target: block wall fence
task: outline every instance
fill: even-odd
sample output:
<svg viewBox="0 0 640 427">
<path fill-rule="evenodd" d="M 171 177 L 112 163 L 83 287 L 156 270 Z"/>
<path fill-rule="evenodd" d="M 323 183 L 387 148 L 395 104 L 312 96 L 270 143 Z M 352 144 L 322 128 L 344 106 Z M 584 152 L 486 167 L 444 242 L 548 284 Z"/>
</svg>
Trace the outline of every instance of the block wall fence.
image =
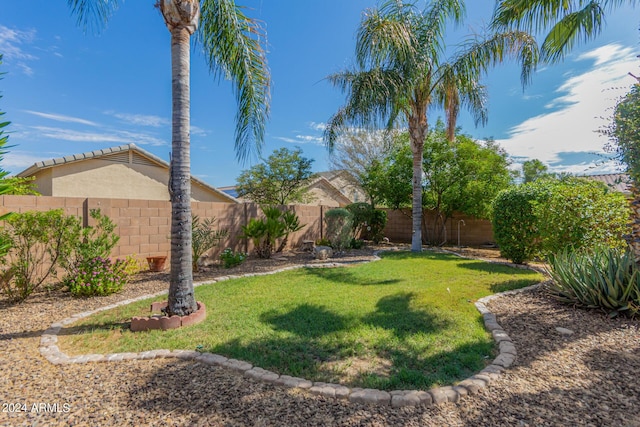
<svg viewBox="0 0 640 427">
<path fill-rule="evenodd" d="M 9 212 L 44 211 L 61 208 L 65 214 L 80 217 L 85 226 L 91 225 L 90 210 L 99 208 L 105 214 L 117 225 L 116 232 L 121 238 L 112 253 L 113 258 L 134 255 L 140 259 L 151 256 L 170 256 L 170 227 L 171 207 L 169 201 L 123 199 L 54 197 L 44 196 L 0 196 L 0 214 Z M 217 219 L 216 225 L 217 229 L 228 229 L 229 235 L 208 255 L 215 257 L 226 248 L 231 248 L 235 251 L 252 252 L 253 243 L 240 237 L 242 228 L 250 219 L 261 217 L 261 210 L 257 204 L 237 204 L 206 202 L 192 202 L 192 213 L 203 219 L 213 217 Z M 303 205 L 291 205 L 288 209 L 293 209 L 300 219 L 300 223 L 305 225 L 303 229 L 289 236 L 289 248 L 300 247 L 304 240 L 316 240 L 323 237 L 327 226 L 322 219 L 325 212 L 332 208 L 325 206 Z M 457 228 L 458 220 L 464 220 L 466 225 L 460 228 L 461 245 L 475 246 L 493 241 L 493 234 L 490 222 L 456 214 L 447 224 L 447 241 L 452 244 L 457 244 Z M 406 243 L 411 241 L 411 218 L 402 212 L 389 210 L 385 235 L 391 242 Z M 430 217 L 431 213 L 426 213 L 426 221 L 433 221 Z"/>
</svg>

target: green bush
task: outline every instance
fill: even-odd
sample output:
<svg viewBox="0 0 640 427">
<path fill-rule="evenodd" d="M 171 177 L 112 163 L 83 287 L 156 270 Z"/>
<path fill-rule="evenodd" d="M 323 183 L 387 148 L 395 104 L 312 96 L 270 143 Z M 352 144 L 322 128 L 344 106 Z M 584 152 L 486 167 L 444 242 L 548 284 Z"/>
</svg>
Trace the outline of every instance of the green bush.
<svg viewBox="0 0 640 427">
<path fill-rule="evenodd" d="M 224 268 L 230 268 L 239 265 L 243 263 L 247 257 L 247 255 L 243 253 L 239 252 L 235 253 L 229 247 L 221 253 L 220 257 Z"/>
<path fill-rule="evenodd" d="M 536 240 L 538 236 L 537 221 L 534 212 L 532 202 L 541 199 L 540 189 L 529 185 L 524 185 L 510 188 L 499 193 L 492 205 L 492 221 L 494 236 L 500 249 L 501 256 L 511 260 L 518 265 L 532 259 L 536 254 L 539 248 Z"/>
<path fill-rule="evenodd" d="M 107 216 L 102 214 L 100 209 L 91 209 L 89 213 L 90 217 L 93 221 L 94 225 L 82 228 L 79 218 L 71 217 L 70 223 L 73 222 L 67 233 L 68 243 L 73 249 L 65 253 L 61 260 L 61 265 L 66 271 L 67 275 L 70 275 L 76 270 L 78 265 L 94 258 L 108 258 L 112 250 L 119 241 L 119 236 L 115 234 L 116 225 Z"/>
<path fill-rule="evenodd" d="M 198 271 L 198 261 L 203 254 L 214 247 L 217 246 L 222 239 L 228 236 L 228 230 L 225 229 L 219 230 L 214 229 L 214 225 L 216 221 L 215 217 L 205 219 L 201 222 L 199 216 L 195 215 L 192 218 L 192 267 L 193 271 Z"/>
<path fill-rule="evenodd" d="M 387 222 L 387 215 L 386 211 L 374 209 L 370 204 L 362 202 L 351 204 L 345 207 L 353 216 L 353 222 L 352 226 L 353 230 L 353 235 L 372 240 L 375 243 L 379 243 L 383 238 L 383 232 Z"/>
<path fill-rule="evenodd" d="M 279 252 L 283 250 L 287 242 L 290 233 L 300 230 L 305 225 L 301 225 L 297 216 L 294 212 L 288 211 L 283 212 L 275 207 L 263 207 L 262 209 L 266 218 L 260 219 L 252 218 L 247 225 L 242 227 L 243 232 L 242 237 L 252 239 L 254 244 L 256 253 L 259 258 L 270 258 L 273 252 L 276 248 L 276 243 L 278 239 L 283 239 L 275 251 Z"/>
<path fill-rule="evenodd" d="M 342 251 L 348 247 L 353 237 L 353 230 L 352 226 L 353 222 L 353 216 L 347 209 L 341 208 L 329 209 L 325 214 L 325 220 L 327 224 L 326 235 L 327 239 L 332 243 L 332 247 L 338 251 Z"/>
<path fill-rule="evenodd" d="M 505 190 L 498 195 L 493 204 L 492 220 L 494 231 L 494 236 L 503 256 L 517 263 L 527 262 L 537 256 L 548 256 L 565 248 L 595 247 L 601 245 L 612 247 L 622 247 L 626 245 L 623 236 L 629 232 L 627 223 L 629 214 L 627 202 L 622 195 L 609 191 L 604 185 L 587 179 L 570 177 L 562 179 L 542 179 Z"/>
<path fill-rule="evenodd" d="M 317 239 L 315 243 L 316 246 L 331 246 L 331 242 L 327 239 L 325 238 L 320 238 L 322 239 Z"/>
<path fill-rule="evenodd" d="M 78 297 L 106 296 L 120 291 L 128 282 L 131 276 L 128 272 L 130 265 L 136 261 L 132 257 L 125 260 L 119 259 L 114 262 L 107 258 L 95 257 L 95 258 L 83 260 L 77 263 L 71 274 L 65 278 L 64 283 L 73 296 Z"/>
<path fill-rule="evenodd" d="M 70 257 L 74 250 L 74 245 L 78 243 L 80 229 L 79 220 L 75 217 L 63 215 L 63 211 L 59 209 L 46 212 L 35 212 L 15 213 L 6 220 L 6 225 L 0 236 L 0 241 L 10 242 L 11 248 L 7 257 L 3 258 L 2 262 L 5 266 L 2 275 L 1 285 L 3 293 L 13 302 L 22 301 L 50 280 L 57 277 L 59 267 L 62 260 Z"/>
<path fill-rule="evenodd" d="M 640 269 L 635 262 L 633 251 L 600 246 L 592 249 L 572 250 L 566 248 L 549 258 L 550 273 L 554 281 L 545 287 L 551 296 L 563 302 L 590 308 L 601 308 L 613 316 L 624 312 L 632 317 L 640 315 Z"/>
<path fill-rule="evenodd" d="M 601 183 L 581 178 L 568 178 L 560 181 L 556 180 L 534 185 L 542 185 L 549 191 L 545 191 L 546 197 L 533 203 L 533 211 L 536 218 L 538 235 L 542 254 L 547 256 L 567 248 L 575 248 L 603 246 L 623 248 L 627 246 L 623 236 L 628 233 L 629 212 L 628 203 L 621 193 L 612 192 Z"/>
</svg>

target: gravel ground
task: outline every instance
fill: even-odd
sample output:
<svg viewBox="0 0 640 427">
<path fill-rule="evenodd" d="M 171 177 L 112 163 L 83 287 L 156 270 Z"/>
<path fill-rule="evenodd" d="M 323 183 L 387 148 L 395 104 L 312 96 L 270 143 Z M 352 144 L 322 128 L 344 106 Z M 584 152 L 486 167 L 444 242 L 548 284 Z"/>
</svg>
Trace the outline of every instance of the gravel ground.
<svg viewBox="0 0 640 427">
<path fill-rule="evenodd" d="M 116 363 L 90 363 L 82 365 L 52 365 L 38 353 L 39 335 L 52 323 L 75 313 L 107 305 L 116 301 L 168 289 L 167 274 L 143 273 L 120 294 L 102 298 L 78 300 L 61 291 L 36 295 L 23 304 L 10 306 L 0 300 L 0 370 L 0 425 L 5 426 L 277 426 L 555 426 L 591 425 L 596 426 L 640 426 L 640 320 L 610 319 L 599 312 L 579 310 L 549 301 L 541 290 L 535 290 L 493 300 L 489 306 L 518 349 L 517 362 L 486 389 L 457 403 L 448 403 L 440 406 L 398 409 L 361 405 L 319 397 L 251 380 L 223 368 L 175 359 L 135 360 Z M 271 261 L 252 260 L 234 271 L 215 269 L 197 275 L 196 280 L 223 275 L 276 268 L 295 263 L 309 262 L 309 254 L 298 254 Z M 355 261 L 367 258 L 371 251 L 360 251 L 343 257 L 342 261 Z M 467 250 L 466 254 L 496 259 L 495 252 Z M 570 337 L 559 334 L 555 327 L 567 328 L 574 332 Z"/>
</svg>

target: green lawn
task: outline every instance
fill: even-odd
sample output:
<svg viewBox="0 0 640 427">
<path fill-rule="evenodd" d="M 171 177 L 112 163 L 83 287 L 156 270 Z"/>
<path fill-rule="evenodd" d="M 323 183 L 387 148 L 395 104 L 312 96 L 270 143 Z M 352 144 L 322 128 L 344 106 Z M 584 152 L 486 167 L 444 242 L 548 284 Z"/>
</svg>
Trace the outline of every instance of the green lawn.
<svg viewBox="0 0 640 427">
<path fill-rule="evenodd" d="M 93 353 L 136 352 L 160 348 L 173 349 L 197 349 L 247 361 L 257 366 L 280 373 L 319 381 L 338 382 L 346 385 L 389 390 L 411 388 L 426 389 L 459 381 L 482 369 L 495 356 L 495 345 L 490 335 L 484 330 L 482 318 L 472 302 L 491 293 L 532 285 L 544 279 L 539 273 L 429 252 L 418 254 L 400 252 L 383 254 L 381 261 L 354 266 L 329 269 L 301 269 L 272 275 L 232 280 L 197 287 L 196 298 L 207 305 L 207 320 L 201 324 L 170 331 L 129 332 L 128 319 L 136 315 L 147 315 L 151 300 L 118 308 L 84 319 L 73 325 L 74 334 L 60 336 L 60 348 L 70 354 Z"/>
</svg>

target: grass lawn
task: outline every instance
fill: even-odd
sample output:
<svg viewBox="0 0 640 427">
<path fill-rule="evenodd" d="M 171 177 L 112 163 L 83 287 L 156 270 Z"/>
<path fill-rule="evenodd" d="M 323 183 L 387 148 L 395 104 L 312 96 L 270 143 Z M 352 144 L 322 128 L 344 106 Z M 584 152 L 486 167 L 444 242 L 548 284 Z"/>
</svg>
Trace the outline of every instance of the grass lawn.
<svg viewBox="0 0 640 427">
<path fill-rule="evenodd" d="M 424 389 L 461 380 L 482 369 L 495 356 L 495 345 L 490 335 L 484 330 L 482 317 L 473 304 L 475 300 L 493 293 L 535 284 L 544 279 L 540 273 L 430 252 L 419 254 L 400 252 L 383 254 L 381 261 L 354 266 L 328 269 L 301 269 L 271 275 L 225 281 L 196 288 L 196 298 L 207 305 L 207 319 L 202 323 L 181 329 L 132 333 L 128 330 L 130 317 L 147 314 L 150 300 L 113 309 L 79 321 L 72 328 L 72 334 L 59 336 L 61 350 L 70 354 L 93 353 L 137 352 L 154 349 L 198 349 L 246 361 L 268 370 L 317 381 L 336 382 L 351 386 L 385 389 Z"/>
</svg>

